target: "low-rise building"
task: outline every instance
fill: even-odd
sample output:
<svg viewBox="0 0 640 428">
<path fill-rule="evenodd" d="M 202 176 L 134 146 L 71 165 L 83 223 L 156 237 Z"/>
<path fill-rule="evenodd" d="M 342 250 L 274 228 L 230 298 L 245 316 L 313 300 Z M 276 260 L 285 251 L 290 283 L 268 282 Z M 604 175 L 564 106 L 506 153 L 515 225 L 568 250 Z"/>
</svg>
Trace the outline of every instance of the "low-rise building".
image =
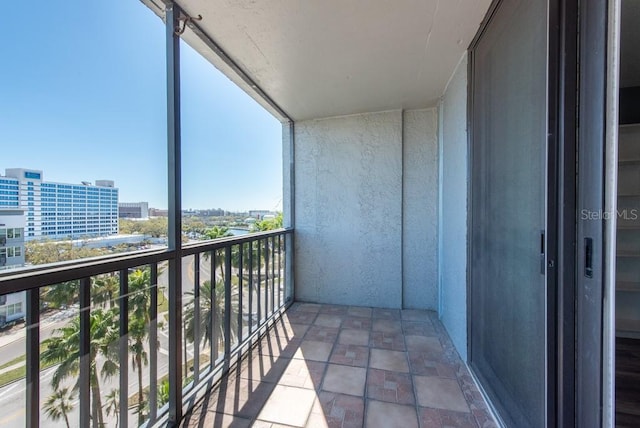
<svg viewBox="0 0 640 428">
<path fill-rule="evenodd" d="M 149 209 L 148 202 L 122 202 L 118 204 L 118 218 L 135 219 L 145 219 L 149 217 Z"/>
<path fill-rule="evenodd" d="M 0 209 L 0 270 L 9 269 L 24 266 L 25 261 L 24 238 L 25 217 L 23 210 L 11 209 Z M 0 328 L 9 322 L 24 318 L 26 307 L 26 292 L 20 292 L 9 294 L 0 294 Z"/>
</svg>

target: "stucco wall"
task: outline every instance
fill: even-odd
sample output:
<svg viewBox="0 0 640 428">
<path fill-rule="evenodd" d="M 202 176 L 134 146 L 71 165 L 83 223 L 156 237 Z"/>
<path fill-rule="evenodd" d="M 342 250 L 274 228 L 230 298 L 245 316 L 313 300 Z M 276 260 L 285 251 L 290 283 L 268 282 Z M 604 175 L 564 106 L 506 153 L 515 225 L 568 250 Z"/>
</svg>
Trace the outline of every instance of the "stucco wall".
<svg viewBox="0 0 640 428">
<path fill-rule="evenodd" d="M 436 240 L 437 208 L 436 111 L 432 110 L 405 112 L 393 111 L 297 122 L 295 126 L 295 294 L 296 300 L 316 302 L 399 308 L 403 306 L 403 293 L 408 307 L 435 308 L 437 292 L 437 249 Z"/>
<path fill-rule="evenodd" d="M 436 310 L 438 302 L 438 154 L 437 127 L 437 109 L 404 111 L 403 130 L 403 302 L 403 307 Z"/>
<path fill-rule="evenodd" d="M 466 313 L 467 303 L 466 299 L 467 251 L 467 116 L 467 60 L 466 55 L 458 66 L 444 94 L 440 108 L 441 172 L 442 170 L 440 223 L 441 227 L 440 252 L 440 317 L 463 360 L 467 358 L 467 320 Z"/>
</svg>

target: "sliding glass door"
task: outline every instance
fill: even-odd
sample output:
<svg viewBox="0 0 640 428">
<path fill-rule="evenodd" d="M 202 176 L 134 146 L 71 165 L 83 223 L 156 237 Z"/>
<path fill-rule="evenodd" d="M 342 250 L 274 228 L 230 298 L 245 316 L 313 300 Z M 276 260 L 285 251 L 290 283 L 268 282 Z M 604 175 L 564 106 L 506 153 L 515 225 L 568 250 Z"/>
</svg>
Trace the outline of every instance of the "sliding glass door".
<svg viewBox="0 0 640 428">
<path fill-rule="evenodd" d="M 471 90 L 470 94 L 471 150 L 470 299 L 470 364 L 506 424 L 515 427 L 545 427 L 547 373 L 546 369 L 547 341 L 545 233 L 547 213 L 547 134 L 548 102 L 547 5 L 545 1 L 506 0 L 499 3 L 471 49 Z"/>
</svg>

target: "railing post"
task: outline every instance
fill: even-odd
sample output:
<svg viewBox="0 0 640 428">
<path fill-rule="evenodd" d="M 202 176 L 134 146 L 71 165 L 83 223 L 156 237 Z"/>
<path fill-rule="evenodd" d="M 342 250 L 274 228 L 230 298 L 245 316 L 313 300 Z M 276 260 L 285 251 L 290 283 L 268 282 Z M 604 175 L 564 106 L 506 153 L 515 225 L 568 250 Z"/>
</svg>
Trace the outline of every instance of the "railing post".
<svg viewBox="0 0 640 428">
<path fill-rule="evenodd" d="M 129 359 L 128 358 L 128 338 L 129 304 L 128 269 L 124 269 L 119 272 L 120 279 L 119 296 L 119 359 L 120 363 L 119 378 L 119 407 L 120 411 L 119 420 L 120 425 L 124 427 L 128 426 L 128 368 Z"/>
<path fill-rule="evenodd" d="M 254 289 L 253 278 L 253 241 L 249 241 L 248 245 L 249 247 L 249 262 L 248 260 L 249 265 L 248 270 L 249 270 L 248 285 L 248 295 L 249 303 L 248 301 L 249 311 L 249 317 L 248 321 L 249 327 L 249 334 L 252 334 L 253 330 L 253 293 Z"/>
<path fill-rule="evenodd" d="M 283 299 L 282 281 L 283 270 L 282 269 L 282 236 L 280 233 L 277 237 L 277 242 L 278 254 L 277 258 L 278 262 L 277 264 L 278 268 L 277 272 L 278 284 L 277 288 L 278 292 L 278 308 L 282 307 L 283 303 Z"/>
<path fill-rule="evenodd" d="M 149 318 L 150 322 L 149 329 L 149 369 L 150 373 L 149 400 L 149 416 L 150 426 L 157 419 L 157 384 L 158 380 L 157 373 L 157 357 L 158 345 L 157 322 L 158 296 L 158 286 L 157 284 L 158 270 L 157 262 L 150 265 L 150 281 L 151 285 L 150 294 L 150 314 Z"/>
<path fill-rule="evenodd" d="M 238 298 L 238 312 L 237 316 L 238 330 L 238 344 L 242 343 L 243 333 L 243 256 L 244 244 L 242 243 L 238 245 L 239 254 L 238 257 L 238 266 L 239 276 L 238 291 L 239 295 Z"/>
<path fill-rule="evenodd" d="M 294 277 L 295 272 L 294 269 L 294 235 L 291 231 L 285 234 L 285 241 L 284 245 L 285 249 L 285 265 L 284 269 L 285 281 L 285 302 L 288 303 L 293 300 L 295 296 Z"/>
<path fill-rule="evenodd" d="M 228 367 L 229 363 L 231 344 L 231 295 L 232 291 L 231 282 L 231 246 L 225 248 L 225 285 L 224 283 L 225 291 L 225 299 L 224 306 L 225 310 L 224 317 L 224 334 L 225 338 L 224 343 L 224 355 L 225 367 Z"/>
<path fill-rule="evenodd" d="M 91 364 L 90 343 L 90 290 L 91 282 L 90 278 L 84 278 L 80 280 L 79 288 L 80 314 L 79 359 L 80 368 L 79 372 L 79 407 L 80 427 L 89 427 L 91 418 L 90 395 L 90 380 L 91 376 L 90 369 Z"/>
<path fill-rule="evenodd" d="M 212 314 L 210 318 L 211 339 L 210 343 L 211 347 L 211 367 L 213 368 L 218 358 L 218 343 L 219 339 L 218 332 L 218 327 L 215 322 L 214 312 L 217 307 L 217 295 L 216 291 L 217 281 L 216 275 L 217 257 L 217 251 L 212 249 L 210 258 L 211 262 L 211 293 L 210 297 Z"/>
<path fill-rule="evenodd" d="M 276 249 L 275 242 L 275 236 L 272 236 L 271 239 L 271 290 L 272 294 L 271 305 L 271 315 L 275 312 L 276 305 L 275 303 L 276 299 L 275 286 L 275 265 L 276 257 L 275 253 Z"/>
<path fill-rule="evenodd" d="M 39 288 L 26 290 L 26 325 L 27 329 L 26 334 L 26 427 L 39 427 L 40 403 L 40 366 L 39 362 L 40 356 L 40 343 L 39 324 L 40 320 L 39 301 Z"/>
<path fill-rule="evenodd" d="M 176 32 L 181 12 L 179 7 L 174 3 L 169 3 L 166 7 L 166 28 L 167 102 L 167 123 L 168 137 L 167 141 L 168 159 L 168 237 L 169 249 L 175 252 L 174 256 L 169 262 L 168 282 L 169 308 L 169 425 L 178 425 L 182 417 L 182 379 L 181 375 L 182 357 L 180 352 L 182 344 L 182 289 L 181 218 L 181 141 L 180 118 L 180 39 Z"/>
<path fill-rule="evenodd" d="M 200 325 L 201 320 L 200 301 L 200 253 L 196 253 L 194 256 L 194 290 L 193 294 L 194 314 L 194 319 L 193 321 L 194 325 L 193 332 L 194 336 L 193 349 L 194 354 L 193 361 L 194 385 L 198 383 L 200 375 L 199 371 L 200 363 Z M 185 348 L 186 346 L 186 337 L 185 339 Z"/>
<path fill-rule="evenodd" d="M 261 267 L 262 263 L 261 258 L 261 250 L 262 240 L 257 240 L 257 261 L 258 265 L 257 274 L 257 324 L 259 329 L 262 319 L 262 298 L 261 293 L 262 295 L 261 284 Z"/>
</svg>

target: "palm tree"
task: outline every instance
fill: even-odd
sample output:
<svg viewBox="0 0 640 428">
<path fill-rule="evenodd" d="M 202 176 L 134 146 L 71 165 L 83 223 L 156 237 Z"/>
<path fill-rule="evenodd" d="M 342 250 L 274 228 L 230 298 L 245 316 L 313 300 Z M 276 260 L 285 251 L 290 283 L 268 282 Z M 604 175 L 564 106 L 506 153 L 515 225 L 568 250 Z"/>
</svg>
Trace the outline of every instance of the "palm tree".
<svg viewBox="0 0 640 428">
<path fill-rule="evenodd" d="M 105 310 L 100 307 L 90 312 L 90 351 L 89 355 L 90 375 L 89 380 L 92 398 L 91 402 L 92 406 L 91 412 L 94 427 L 100 428 L 104 426 L 99 378 L 106 380 L 118 373 L 117 348 L 119 334 L 117 322 L 118 317 L 116 309 Z M 43 343 L 46 347 L 41 354 L 41 360 L 46 364 L 58 364 L 51 381 L 52 385 L 55 390 L 59 389 L 61 381 L 71 377 L 78 377 L 80 366 L 80 317 L 76 317 L 67 325 L 57 330 L 58 335 L 46 339 Z M 100 355 L 104 360 L 100 369 L 97 359 Z M 81 379 L 77 379 L 73 389 L 78 390 Z"/>
<path fill-rule="evenodd" d="M 93 302 L 102 306 L 103 307 L 113 307 L 115 299 L 118 295 L 119 291 L 119 280 L 118 276 L 111 274 L 96 276 L 92 278 L 91 289 L 91 293 Z"/>
<path fill-rule="evenodd" d="M 229 237 L 233 235 L 227 227 L 215 226 L 211 228 L 204 231 L 203 234 L 204 238 L 208 240 L 213 240 L 225 237 Z M 216 272 L 218 268 L 220 268 L 222 281 L 224 281 L 224 255 L 225 249 L 219 249 L 215 251 L 215 261 L 214 272 L 212 272 L 212 277 L 215 281 L 216 276 Z M 208 252 L 204 254 L 205 260 L 208 260 L 212 252 Z"/>
<path fill-rule="evenodd" d="M 117 428 L 119 420 L 119 389 L 112 389 L 109 393 L 105 398 L 106 400 L 105 405 L 105 409 L 107 416 L 114 415 L 116 419 L 115 428 Z"/>
<path fill-rule="evenodd" d="M 44 404 L 44 413 L 54 422 L 64 419 L 67 428 L 70 428 L 70 425 L 68 415 L 73 409 L 73 402 L 75 398 L 75 395 L 71 389 L 64 387 L 65 388 L 55 389 L 53 393 L 48 397 Z"/>
<path fill-rule="evenodd" d="M 161 407 L 169 401 L 169 381 L 165 379 L 165 380 L 162 381 L 158 387 L 157 394 L 157 404 L 159 408 Z"/>
<path fill-rule="evenodd" d="M 144 392 L 142 378 L 142 374 L 143 366 L 148 365 L 148 355 L 144 345 L 149 333 L 149 326 L 150 320 L 149 315 L 150 297 L 150 271 L 147 269 L 139 269 L 129 274 L 129 308 L 130 312 L 129 329 L 129 348 L 131 352 L 133 370 L 137 372 L 138 380 L 138 425 L 141 425 L 145 419 L 144 409 L 145 405 Z"/>
<path fill-rule="evenodd" d="M 78 302 L 79 290 L 79 281 L 69 281 L 49 286 L 51 287 L 46 287 L 43 293 L 42 298 L 45 302 L 49 303 L 51 307 L 58 308 L 66 307 Z"/>
<path fill-rule="evenodd" d="M 199 301 L 200 302 L 196 302 L 193 291 L 185 293 L 191 295 L 192 299 L 186 306 L 184 313 L 184 317 L 186 325 L 185 334 L 186 338 L 191 342 L 195 342 L 195 308 L 198 304 L 200 309 L 199 327 L 199 331 L 204 333 L 204 344 L 213 341 L 215 345 L 219 345 L 224 336 L 225 294 L 225 286 L 223 281 L 216 281 L 213 291 L 209 280 L 202 282 Z M 236 336 L 237 326 L 238 294 L 238 289 L 234 286 L 231 293 L 231 306 L 232 310 L 230 331 L 232 336 L 227 340 L 233 340 Z M 214 292 L 213 299 L 212 303 L 212 291 Z M 215 355 L 211 357 L 215 360 Z"/>
</svg>

